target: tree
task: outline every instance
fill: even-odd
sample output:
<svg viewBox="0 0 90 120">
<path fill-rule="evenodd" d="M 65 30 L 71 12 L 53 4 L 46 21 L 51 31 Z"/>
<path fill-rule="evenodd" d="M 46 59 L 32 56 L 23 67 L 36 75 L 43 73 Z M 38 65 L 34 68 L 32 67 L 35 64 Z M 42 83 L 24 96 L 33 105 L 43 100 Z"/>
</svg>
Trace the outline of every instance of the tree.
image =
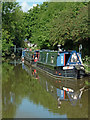
<svg viewBox="0 0 90 120">
<path fill-rule="evenodd" d="M 2 41 L 3 39 L 2 46 L 2 56 L 8 55 L 9 54 L 9 50 L 11 46 L 14 46 L 11 39 L 9 34 L 8 31 L 7 31 L 3 29 L 2 30 Z"/>
<path fill-rule="evenodd" d="M 22 10 L 21 9 L 21 8 L 17 2 L 3 2 L 2 11 L 2 30 L 3 28 L 2 33 L 3 31 L 2 36 L 2 43 L 3 45 L 2 49 L 4 53 L 5 52 L 7 47 L 5 49 L 5 47 L 7 44 L 7 43 L 9 44 L 8 47 L 9 49 L 12 45 L 12 44 L 17 46 L 18 47 L 22 47 L 24 46 L 25 32 L 24 34 L 25 28 L 23 23 L 24 23 L 23 19 L 24 21 L 23 17 L 25 16 L 23 16 L 24 14 Z M 8 36 L 5 36 L 6 35 Z M 6 45 L 5 44 L 6 42 Z"/>
<path fill-rule="evenodd" d="M 53 2 L 47 3 L 49 2 L 44 2 L 42 5 L 35 7 L 34 8 L 29 10 L 25 17 L 25 21 L 27 32 L 26 34 L 29 41 L 37 44 L 40 49 L 45 48 L 53 49 L 57 49 L 57 44 L 61 44 L 63 45 L 65 49 L 71 49 L 71 46 L 74 50 L 75 49 L 78 51 L 79 44 L 82 44 L 84 49 L 82 50 L 87 54 L 88 54 L 87 50 L 88 40 L 88 4 L 86 3 L 57 3 Z"/>
<path fill-rule="evenodd" d="M 68 49 L 72 48 L 78 50 L 79 44 L 82 44 L 84 48 L 83 51 L 85 51 L 85 49 L 88 44 L 88 7 L 82 4 L 78 3 L 71 3 L 69 4 L 67 3 L 66 9 L 60 12 L 60 13 L 57 18 L 56 18 L 52 21 L 51 26 L 52 26 L 50 30 L 50 43 L 51 41 L 53 46 L 54 46 L 58 44 L 62 44 L 63 45 Z M 71 6 L 73 7 L 70 7 Z"/>
</svg>

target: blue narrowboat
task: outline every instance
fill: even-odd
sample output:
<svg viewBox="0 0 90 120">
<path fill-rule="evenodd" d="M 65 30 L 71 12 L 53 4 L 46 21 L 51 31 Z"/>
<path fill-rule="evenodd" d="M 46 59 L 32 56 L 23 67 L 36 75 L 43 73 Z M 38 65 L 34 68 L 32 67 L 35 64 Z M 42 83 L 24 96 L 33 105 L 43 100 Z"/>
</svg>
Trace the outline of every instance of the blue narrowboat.
<svg viewBox="0 0 90 120">
<path fill-rule="evenodd" d="M 63 51 L 61 52 L 57 51 L 43 50 L 39 52 L 41 53 L 40 54 L 39 61 L 37 61 L 37 66 L 46 71 L 54 75 L 64 77 L 79 78 L 81 78 L 85 76 L 85 71 L 81 58 L 81 54 L 75 51 L 67 51 L 69 52 Z"/>
<path fill-rule="evenodd" d="M 86 74 L 85 75 L 85 71 L 81 58 L 81 53 L 74 51 L 62 51 L 46 50 L 41 50 L 37 51 L 33 51 L 35 52 L 27 51 L 26 51 L 24 56 L 25 60 L 29 62 L 31 64 L 37 63 L 36 64 L 37 68 L 41 69 L 49 74 L 50 74 L 55 77 L 55 76 L 58 77 L 64 77 L 68 78 L 66 77 L 73 78 L 81 78 L 85 76 Z"/>
<path fill-rule="evenodd" d="M 22 62 L 26 62 L 25 61 L 29 62 L 30 65 L 32 65 L 36 63 L 39 59 L 39 51 L 38 50 L 34 51 L 31 51 L 31 48 L 30 50 L 28 49 L 24 49 L 22 52 Z"/>
</svg>

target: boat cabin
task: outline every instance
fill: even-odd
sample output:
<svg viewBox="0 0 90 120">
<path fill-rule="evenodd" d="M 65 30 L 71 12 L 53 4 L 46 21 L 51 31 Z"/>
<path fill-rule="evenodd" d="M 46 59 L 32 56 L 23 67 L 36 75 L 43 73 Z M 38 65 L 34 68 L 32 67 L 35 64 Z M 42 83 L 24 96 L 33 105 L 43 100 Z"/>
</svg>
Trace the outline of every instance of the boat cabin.
<svg viewBox="0 0 90 120">
<path fill-rule="evenodd" d="M 47 50 L 43 50 L 45 51 L 40 51 L 39 63 L 40 61 L 41 63 L 50 65 L 55 66 L 67 66 L 79 64 L 82 64 L 81 58 L 81 54 L 76 52 L 77 51 L 66 52 L 62 51 L 64 52 L 53 51 Z"/>
<path fill-rule="evenodd" d="M 77 64 L 75 65 L 79 64 L 77 65 L 82 64 L 81 58 L 81 54 L 76 52 L 77 51 L 72 51 L 70 52 L 63 52 L 59 53 L 58 57 L 57 58 L 57 66 L 63 66 L 70 65 L 74 65 Z"/>
</svg>

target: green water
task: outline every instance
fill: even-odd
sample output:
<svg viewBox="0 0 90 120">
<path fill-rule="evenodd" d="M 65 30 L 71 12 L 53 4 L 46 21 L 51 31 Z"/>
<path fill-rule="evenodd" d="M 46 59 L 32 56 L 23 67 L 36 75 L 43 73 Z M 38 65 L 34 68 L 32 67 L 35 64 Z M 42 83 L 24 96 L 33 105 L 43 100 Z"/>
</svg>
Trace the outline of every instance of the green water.
<svg viewBox="0 0 90 120">
<path fill-rule="evenodd" d="M 14 63 L 16 64 L 3 63 L 2 66 L 2 117 L 5 118 L 88 118 L 88 89 L 89 89 L 88 85 L 85 84 L 85 81 L 87 81 L 87 77 L 83 80 L 78 81 L 70 80 L 64 80 L 64 79 L 57 81 L 58 80 L 54 80 L 40 71 L 36 70 L 35 68 L 31 68 L 27 66 L 19 64 Z M 69 93 L 65 91 L 65 95 L 63 100 L 61 100 L 60 108 L 58 107 L 59 105 L 57 99 L 57 89 L 61 91 L 63 87 L 68 88 L 70 88 L 74 90 L 74 95 L 79 95 L 80 98 L 78 99 L 75 98 L 74 100 L 70 98 L 70 94 Z M 81 89 L 83 89 L 82 92 L 81 91 Z"/>
</svg>

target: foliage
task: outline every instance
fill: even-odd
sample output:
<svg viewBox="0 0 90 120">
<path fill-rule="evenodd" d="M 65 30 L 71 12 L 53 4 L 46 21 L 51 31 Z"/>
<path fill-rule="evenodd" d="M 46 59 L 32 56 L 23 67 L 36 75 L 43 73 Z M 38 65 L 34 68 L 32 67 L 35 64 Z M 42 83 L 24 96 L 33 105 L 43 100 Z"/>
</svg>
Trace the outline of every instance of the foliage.
<svg viewBox="0 0 90 120">
<path fill-rule="evenodd" d="M 10 39 L 10 35 L 7 33 L 9 32 L 3 29 L 2 30 L 2 41 L 3 39 L 2 46 L 3 49 L 2 50 L 2 55 L 5 56 L 5 52 L 7 54 L 9 54 L 9 50 L 11 46 L 13 46 L 12 40 Z"/>
<path fill-rule="evenodd" d="M 84 65 L 85 68 L 88 73 L 90 73 L 90 57 L 86 55 L 83 59 Z"/>
<path fill-rule="evenodd" d="M 88 42 L 88 36 L 89 38 L 88 29 L 88 4 L 86 3 L 67 3 L 61 2 L 63 3 L 44 2 L 41 6 L 38 5 L 32 9 L 29 10 L 27 14 L 26 12 L 25 19 L 25 25 L 27 30 L 26 32 L 26 36 L 29 41 L 33 43 L 37 43 L 37 44 L 40 49 L 44 48 L 57 49 L 57 44 L 61 44 L 63 45 L 65 49 L 73 49 L 71 48 L 78 50 L 79 44 L 82 44 L 83 46 L 83 53 L 88 54 L 89 54 L 89 51 L 87 50 Z"/>
<path fill-rule="evenodd" d="M 21 8 L 17 2 L 13 2 L 8 3 L 4 2 L 3 4 L 3 8 L 2 13 L 3 17 L 2 22 L 3 20 L 2 28 L 7 31 L 10 36 L 10 41 L 11 39 L 12 43 L 17 45 L 17 47 L 23 47 L 24 45 L 24 40 L 26 37 L 28 41 L 32 43 L 37 44 L 37 47 L 40 49 L 57 49 L 57 45 L 60 44 L 67 50 L 70 49 L 75 49 L 78 51 L 79 44 L 82 44 L 83 48 L 82 55 L 85 56 L 85 54 L 88 55 L 90 55 L 89 43 L 88 38 L 89 37 L 88 30 L 88 3 L 76 2 L 44 2 L 44 3 L 35 7 L 34 7 L 27 12 L 22 12 Z"/>
<path fill-rule="evenodd" d="M 90 57 L 86 55 L 84 58 L 84 61 L 89 62 L 90 62 Z"/>
<path fill-rule="evenodd" d="M 52 42 L 54 46 L 56 44 L 58 43 L 64 45 L 66 45 L 67 49 L 68 48 L 75 43 L 79 43 L 77 44 L 83 43 L 86 39 L 87 41 L 88 35 L 88 31 L 87 22 L 88 16 L 87 11 L 88 11 L 86 6 L 82 7 L 80 6 L 82 5 L 75 4 L 77 3 L 69 4 L 67 3 L 68 6 L 73 6 L 69 8 L 66 5 L 67 9 L 62 11 L 63 12 L 60 12 L 59 16 L 53 20 L 51 32 L 51 36 L 52 36 L 50 40 L 50 41 L 54 41 Z M 71 43 L 70 45 L 68 44 Z"/>
<path fill-rule="evenodd" d="M 22 12 L 21 8 L 18 3 L 14 2 L 5 2 L 3 3 L 2 12 L 2 42 L 3 46 L 2 47 L 3 54 L 4 56 L 6 52 L 7 54 L 8 49 L 14 45 L 16 45 L 18 47 L 23 47 L 24 45 L 24 27 L 23 22 L 24 24 L 23 17 L 23 10 Z M 8 53 L 9 55 L 9 52 Z"/>
</svg>

